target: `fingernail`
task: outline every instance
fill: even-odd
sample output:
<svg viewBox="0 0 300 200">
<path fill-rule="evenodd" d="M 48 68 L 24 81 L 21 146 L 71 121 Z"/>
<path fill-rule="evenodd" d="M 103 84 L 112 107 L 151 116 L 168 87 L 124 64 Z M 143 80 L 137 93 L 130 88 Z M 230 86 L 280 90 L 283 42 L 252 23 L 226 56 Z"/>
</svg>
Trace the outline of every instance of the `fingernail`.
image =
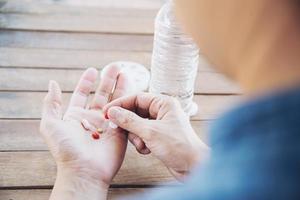
<svg viewBox="0 0 300 200">
<path fill-rule="evenodd" d="M 115 107 L 111 107 L 113 108 L 109 109 L 109 114 L 110 118 L 116 119 L 120 116 L 121 112 L 120 108 Z"/>
<path fill-rule="evenodd" d="M 104 116 L 106 118 L 104 119 L 109 119 L 107 111 Z"/>
</svg>

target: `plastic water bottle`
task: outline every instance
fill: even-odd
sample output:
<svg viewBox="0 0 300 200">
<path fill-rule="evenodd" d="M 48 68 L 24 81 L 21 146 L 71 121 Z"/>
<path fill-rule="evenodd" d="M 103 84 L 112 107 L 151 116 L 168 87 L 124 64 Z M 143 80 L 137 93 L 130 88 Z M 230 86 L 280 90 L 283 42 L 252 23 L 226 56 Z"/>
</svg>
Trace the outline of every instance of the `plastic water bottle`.
<svg viewBox="0 0 300 200">
<path fill-rule="evenodd" d="M 154 48 L 152 58 L 151 70 L 150 93 L 163 94 L 175 97 L 178 99 L 182 107 L 187 114 L 191 116 L 196 114 L 198 110 L 198 106 L 193 102 L 194 90 L 194 86 L 198 68 L 199 60 L 199 50 L 192 38 L 183 33 L 181 27 L 176 20 L 174 12 L 174 5 L 172 0 L 170 0 L 161 8 L 156 18 L 155 25 Z"/>
</svg>

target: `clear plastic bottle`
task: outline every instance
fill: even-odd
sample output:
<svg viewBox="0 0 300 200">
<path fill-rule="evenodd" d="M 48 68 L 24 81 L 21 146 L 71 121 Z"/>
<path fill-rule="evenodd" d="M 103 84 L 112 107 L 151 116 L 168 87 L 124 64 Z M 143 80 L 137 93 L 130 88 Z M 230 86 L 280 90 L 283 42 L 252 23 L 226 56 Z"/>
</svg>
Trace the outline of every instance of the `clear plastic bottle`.
<svg viewBox="0 0 300 200">
<path fill-rule="evenodd" d="M 198 106 L 193 102 L 194 90 L 194 86 L 198 68 L 199 60 L 199 50 L 192 38 L 183 33 L 181 27 L 175 19 L 173 0 L 169 0 L 160 10 L 156 18 L 155 25 L 154 48 L 152 58 L 151 70 L 150 93 L 163 94 L 176 97 L 180 102 L 182 107 L 188 115 L 192 116 L 196 114 L 198 110 Z"/>
</svg>

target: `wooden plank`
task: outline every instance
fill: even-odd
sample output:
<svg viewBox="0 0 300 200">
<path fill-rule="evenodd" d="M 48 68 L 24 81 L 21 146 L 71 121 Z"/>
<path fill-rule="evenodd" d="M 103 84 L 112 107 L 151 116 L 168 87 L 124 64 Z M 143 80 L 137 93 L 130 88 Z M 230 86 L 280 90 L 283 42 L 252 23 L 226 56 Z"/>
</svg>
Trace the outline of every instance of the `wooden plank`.
<svg viewBox="0 0 300 200">
<path fill-rule="evenodd" d="M 88 50 L 129 51 L 147 51 L 151 52 L 153 48 L 153 35 L 138 35 L 116 34 L 103 34 L 81 33 L 43 32 L 21 31 L 17 31 L 1 30 L 0 35 L 0 47 L 23 48 L 63 49 L 78 50 Z"/>
<path fill-rule="evenodd" d="M 25 1 L 21 1 L 18 3 L 14 3 L 14 5 L 10 5 L 10 2 L 4 4 L 0 7 L 0 11 L 2 15 L 12 16 L 16 15 L 16 16 L 20 15 L 25 16 L 35 16 L 34 21 L 40 17 L 51 17 L 51 15 L 56 17 L 63 16 L 67 17 L 68 21 L 74 17 L 79 17 L 77 16 L 86 17 L 91 17 L 95 18 L 99 17 L 110 20 L 115 20 L 117 21 L 125 17 L 130 21 L 126 22 L 132 22 L 129 20 L 134 20 L 134 18 L 139 18 L 142 20 L 152 20 L 152 26 L 155 16 L 157 15 L 158 9 L 144 9 L 126 8 L 128 9 L 120 8 L 103 8 L 99 6 L 83 6 L 65 5 L 57 3 L 28 3 Z"/>
<path fill-rule="evenodd" d="M 128 9 L 151 10 L 158 10 L 163 4 L 167 0 L 121 0 L 123 1 L 115 0 L 100 0 L 102 1 L 94 0 L 60 0 L 59 2 L 54 0 L 25 0 L 27 1 L 21 0 L 0 0 L 1 3 L 6 3 L 2 7 L 1 12 L 10 12 L 33 13 L 41 13 L 41 10 L 38 10 L 42 7 L 49 12 L 53 12 L 54 8 L 52 7 L 56 7 L 55 10 L 64 9 L 68 10 L 72 9 L 81 9 L 85 8 L 96 7 L 97 9 L 101 8 L 110 9 Z"/>
<path fill-rule="evenodd" d="M 82 4 L 76 5 L 69 3 L 50 1 L 31 1 L 9 0 L 11 1 L 2 0 L 0 11 L 0 27 L 10 29 L 34 30 L 61 31 L 97 32 L 122 33 L 132 33 L 153 34 L 154 19 L 162 2 L 153 2 L 156 6 L 151 8 L 151 3 L 144 1 L 140 3 L 136 0 L 132 2 L 127 1 L 122 3 L 116 1 L 108 3 L 107 1 L 98 5 L 90 5 L 86 2 Z M 122 6 L 115 6 L 117 5 L 124 5 Z"/>
<path fill-rule="evenodd" d="M 3 200 L 48 200 L 52 190 L 48 189 L 18 189 L 16 190 L 0 190 L 0 199 Z M 108 200 L 116 200 L 126 196 L 130 196 L 140 194 L 147 192 L 147 193 L 150 192 L 160 190 L 157 188 L 154 189 L 150 188 L 110 188 L 109 191 L 108 196 Z"/>
<path fill-rule="evenodd" d="M 42 190 L 0 190 L 0 199 L 5 200 L 23 200 L 27 199 L 34 200 L 48 200 L 50 196 L 52 190 L 46 189 Z"/>
<path fill-rule="evenodd" d="M 17 119 L 32 118 L 40 118 L 41 112 L 42 101 L 46 93 L 40 92 L 14 93 L 8 92 L 0 92 L 0 118 L 4 119 L 19 118 Z M 240 97 L 235 95 L 227 95 L 223 96 L 219 95 L 195 95 L 195 101 L 199 106 L 199 111 L 197 115 L 191 119 L 196 120 L 208 120 L 215 119 L 222 111 L 226 110 L 230 106 L 234 105 L 238 100 L 239 102 Z M 64 106 L 66 106 L 68 101 L 70 97 L 70 94 L 64 94 L 63 96 Z"/>
<path fill-rule="evenodd" d="M 154 30 L 154 21 L 155 13 L 152 14 L 151 17 L 145 17 L 141 15 L 144 13 L 137 13 L 137 11 L 128 11 L 123 13 L 123 15 L 117 16 L 109 15 L 109 12 L 103 14 L 103 16 L 83 15 L 52 14 L 35 15 L 21 14 L 0 14 L 0 27 L 5 29 L 20 30 L 50 31 L 57 31 L 80 32 L 107 33 L 114 33 L 149 34 L 153 34 Z M 117 12 L 121 12 L 121 10 Z"/>
<path fill-rule="evenodd" d="M 123 60 L 128 61 L 132 61 L 140 63 L 144 65 L 149 69 L 151 65 L 151 53 L 149 52 L 116 51 L 97 51 L 73 50 L 51 49 L 29 49 L 0 47 L 0 67 L 8 67 L 31 68 L 57 68 L 80 69 L 84 69 L 88 66 L 89 67 L 101 67 L 106 65 L 111 62 Z M 214 71 L 209 65 L 209 64 L 201 62 L 199 65 L 199 71 L 206 71 L 210 72 Z"/>
<path fill-rule="evenodd" d="M 138 62 L 146 66 L 150 66 L 151 57 L 151 53 L 147 52 L 113 51 L 88 51 L 66 50 L 33 49 L 5 48 L 0 47 L 0 66 L 5 67 L 11 67 L 34 68 L 67 68 L 82 69 L 87 67 L 96 67 L 96 68 L 104 66 L 112 62 L 121 60 Z"/>
<path fill-rule="evenodd" d="M 0 147 L 0 151 L 29 151 L 48 150 L 46 145 L 39 133 L 39 126 L 40 120 L 0 120 L 0 142 L 1 140 Z M 199 136 L 204 142 L 208 143 L 207 136 L 207 131 L 208 127 L 211 122 L 203 121 L 192 121 L 192 125 L 195 130 Z"/>
<path fill-rule="evenodd" d="M 36 151 L 34 152 L 0 152 L 0 169 L 1 173 L 0 180 L 0 187 L 35 187 L 40 186 L 38 187 L 52 186 L 54 183 L 56 175 L 56 164 L 49 152 L 40 152 Z M 175 180 L 164 165 L 158 160 L 150 155 L 139 155 L 131 145 L 129 145 L 123 165 L 113 181 L 113 185 L 147 185 L 164 184 L 173 185 L 176 183 L 170 183 Z"/>
<path fill-rule="evenodd" d="M 0 76 L 3 79 L 0 79 L 0 90 L 11 91 L 47 91 L 48 85 L 49 80 L 56 80 L 60 85 L 63 91 L 69 92 L 73 91 L 79 78 L 83 72 L 78 70 L 65 70 L 43 69 L 24 69 L 4 68 L 0 68 Z M 237 86 L 230 81 L 222 75 L 218 73 L 212 72 L 198 72 L 195 87 L 195 93 L 200 94 L 239 94 L 240 92 Z"/>
</svg>

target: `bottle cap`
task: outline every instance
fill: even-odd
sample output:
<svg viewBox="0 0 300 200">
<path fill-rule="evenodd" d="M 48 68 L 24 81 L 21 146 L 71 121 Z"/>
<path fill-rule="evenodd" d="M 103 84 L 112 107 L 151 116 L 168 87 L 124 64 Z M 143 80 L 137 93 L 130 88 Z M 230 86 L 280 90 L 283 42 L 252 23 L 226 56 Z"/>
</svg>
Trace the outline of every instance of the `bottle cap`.
<svg viewBox="0 0 300 200">
<path fill-rule="evenodd" d="M 141 64 L 133 62 L 127 61 L 118 61 L 109 64 L 103 68 L 103 72 L 101 73 L 101 77 L 104 73 L 106 69 L 107 71 L 108 66 L 115 65 L 116 65 L 121 68 L 121 72 L 125 74 L 129 77 L 130 84 L 129 93 L 132 94 L 147 91 L 149 87 L 150 77 L 150 73 L 148 69 L 144 66 Z"/>
</svg>

